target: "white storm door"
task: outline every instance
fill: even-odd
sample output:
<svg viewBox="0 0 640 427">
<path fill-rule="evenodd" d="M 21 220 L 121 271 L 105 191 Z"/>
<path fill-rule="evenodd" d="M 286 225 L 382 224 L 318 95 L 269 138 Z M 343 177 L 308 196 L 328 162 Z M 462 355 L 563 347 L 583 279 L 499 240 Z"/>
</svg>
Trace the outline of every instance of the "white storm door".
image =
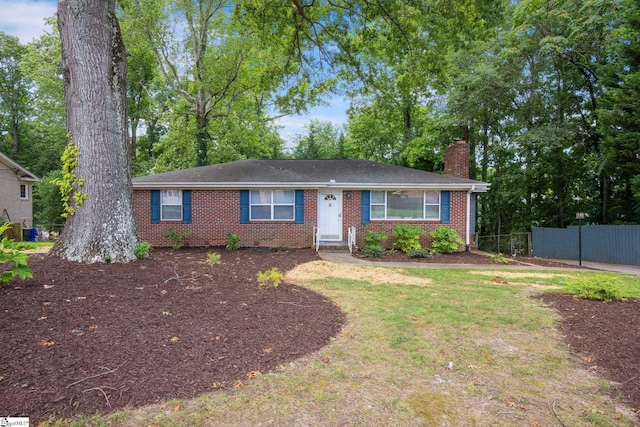
<svg viewBox="0 0 640 427">
<path fill-rule="evenodd" d="M 318 192 L 318 226 L 320 234 L 319 239 L 322 241 L 342 241 L 342 192 L 337 191 L 335 192 Z"/>
</svg>

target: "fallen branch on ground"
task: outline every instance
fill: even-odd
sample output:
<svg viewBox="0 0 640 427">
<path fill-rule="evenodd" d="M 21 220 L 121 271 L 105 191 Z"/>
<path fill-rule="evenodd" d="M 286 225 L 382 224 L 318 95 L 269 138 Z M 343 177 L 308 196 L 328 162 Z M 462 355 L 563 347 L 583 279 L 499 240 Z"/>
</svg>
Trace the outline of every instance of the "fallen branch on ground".
<svg viewBox="0 0 640 427">
<path fill-rule="evenodd" d="M 109 398 L 103 388 L 108 388 L 113 390 L 117 390 L 116 388 L 108 386 L 103 386 L 99 387 L 96 387 L 84 390 L 83 389 L 83 393 L 84 393 L 97 390 L 101 392 L 103 395 L 109 408 L 111 408 L 110 401 L 109 403 Z"/>
<path fill-rule="evenodd" d="M 71 387 L 72 386 L 76 385 L 90 379 L 99 377 L 105 375 L 115 372 L 118 368 L 112 369 L 105 368 L 108 369 L 108 370 L 101 373 L 89 376 L 76 381 L 66 386 L 67 389 Z"/>
</svg>

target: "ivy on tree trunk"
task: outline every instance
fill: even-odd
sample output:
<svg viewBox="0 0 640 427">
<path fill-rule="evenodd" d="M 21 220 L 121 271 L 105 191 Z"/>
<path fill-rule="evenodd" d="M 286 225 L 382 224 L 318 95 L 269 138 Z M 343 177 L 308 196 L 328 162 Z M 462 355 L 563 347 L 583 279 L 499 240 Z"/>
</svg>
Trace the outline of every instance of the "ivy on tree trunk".
<svg viewBox="0 0 640 427">
<path fill-rule="evenodd" d="M 127 262 L 136 258 L 134 253 L 137 240 L 133 211 L 133 202 L 128 147 L 126 89 L 126 53 L 115 12 L 115 0 L 60 0 L 58 4 L 58 22 L 62 45 L 63 71 L 67 127 L 69 134 L 79 149 L 75 175 L 84 179 L 82 190 L 86 195 L 83 205 L 76 208 L 74 214 L 67 217 L 65 228 L 59 240 L 52 250 L 52 254 L 69 260 L 86 263 L 110 261 L 115 262 Z"/>
</svg>

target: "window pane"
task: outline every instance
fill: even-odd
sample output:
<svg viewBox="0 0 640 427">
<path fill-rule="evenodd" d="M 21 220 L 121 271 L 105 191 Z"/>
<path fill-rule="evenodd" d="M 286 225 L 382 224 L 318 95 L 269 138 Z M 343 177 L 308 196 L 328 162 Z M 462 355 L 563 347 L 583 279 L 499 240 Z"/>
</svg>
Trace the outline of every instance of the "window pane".
<svg viewBox="0 0 640 427">
<path fill-rule="evenodd" d="M 439 192 L 430 191 L 426 191 L 428 192 L 425 192 L 425 203 L 428 204 L 439 204 Z"/>
<path fill-rule="evenodd" d="M 293 206 L 274 206 L 274 219 L 283 220 L 292 220 L 293 218 Z"/>
<path fill-rule="evenodd" d="M 423 207 L 424 201 L 423 196 L 423 192 L 417 191 L 398 191 L 394 192 L 388 192 L 387 197 L 387 219 L 423 219 Z"/>
<path fill-rule="evenodd" d="M 271 191 L 267 190 L 261 190 L 259 191 L 251 191 L 251 204 L 257 205 L 260 204 L 270 204 L 271 202 Z"/>
<path fill-rule="evenodd" d="M 181 220 L 182 218 L 182 207 L 180 206 L 162 206 L 162 219 L 169 220 Z"/>
<path fill-rule="evenodd" d="M 385 192 L 383 191 L 371 191 L 370 194 L 370 202 L 373 204 L 384 204 L 385 200 Z"/>
<path fill-rule="evenodd" d="M 384 219 L 385 217 L 385 207 L 383 206 L 377 205 L 379 206 L 371 206 L 371 218 L 374 219 Z"/>
<path fill-rule="evenodd" d="M 167 205 L 181 205 L 182 203 L 181 194 L 181 190 L 166 190 L 162 191 L 162 204 Z"/>
<path fill-rule="evenodd" d="M 433 205 L 427 205 L 426 208 L 426 219 L 439 219 L 439 206 Z"/>
<path fill-rule="evenodd" d="M 251 206 L 251 219 L 256 219 L 260 220 L 262 219 L 267 220 L 271 219 L 271 210 L 270 206 Z"/>
<path fill-rule="evenodd" d="M 274 204 L 293 204 L 294 202 L 294 191 L 280 190 L 276 190 L 278 191 L 273 191 Z"/>
</svg>

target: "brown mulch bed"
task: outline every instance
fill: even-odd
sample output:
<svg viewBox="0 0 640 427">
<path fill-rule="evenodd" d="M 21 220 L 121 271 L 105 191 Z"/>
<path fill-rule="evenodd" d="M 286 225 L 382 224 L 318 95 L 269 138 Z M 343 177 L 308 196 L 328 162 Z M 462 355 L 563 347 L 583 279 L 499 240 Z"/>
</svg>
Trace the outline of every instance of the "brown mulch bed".
<svg viewBox="0 0 640 427">
<path fill-rule="evenodd" d="M 67 262 L 41 254 L 30 255 L 34 279 L 11 282 L 0 289 L 0 337 L 4 350 L 0 355 L 0 416 L 29 416 L 33 423 L 51 416 L 68 417 L 78 413 L 106 413 L 128 406 L 140 406 L 172 398 L 185 398 L 216 389 L 230 389 L 256 372 L 264 372 L 323 347 L 341 328 L 345 319 L 339 308 L 326 298 L 294 284 L 284 283 L 276 289 L 258 289 L 256 273 L 276 267 L 283 273 L 302 263 L 319 259 L 313 250 L 271 251 L 246 249 L 229 252 L 221 248 L 191 249 L 176 250 L 153 249 L 151 258 L 127 264 L 103 264 L 83 265 Z M 638 302 L 602 304 L 553 294 L 542 297 L 563 314 L 562 328 L 572 349 L 606 376 L 619 382 L 620 395 L 635 408 L 640 408 L 638 353 L 640 341 Z M 379 260 L 465 264 L 492 264 L 486 257 L 476 253 L 461 253 L 421 260 L 394 255 Z M 204 262 L 208 253 L 214 251 L 221 255 L 221 264 L 211 267 Z M 551 267 L 568 266 L 533 258 L 526 262 Z"/>
<path fill-rule="evenodd" d="M 540 297 L 546 304 L 551 304 L 561 317 L 560 327 L 566 344 L 572 352 L 581 358 L 587 368 L 593 370 L 614 383 L 612 394 L 630 405 L 636 413 L 640 416 L 640 299 L 629 299 L 625 302 L 617 301 L 608 302 L 580 299 L 572 295 L 549 293 Z"/>
<path fill-rule="evenodd" d="M 12 282 L 0 289 L 0 338 L 3 348 L 0 358 L 0 416 L 29 416 L 32 423 L 50 416 L 67 417 L 77 413 L 107 413 L 126 406 L 139 406 L 170 398 L 187 398 L 213 389 L 232 388 L 257 372 L 267 372 L 282 364 L 323 347 L 341 328 L 345 318 L 341 310 L 325 297 L 293 284 L 282 283 L 277 289 L 258 289 L 257 272 L 277 267 L 282 273 L 302 263 L 319 259 L 312 249 L 276 252 L 248 249 L 230 252 L 218 248 L 222 263 L 212 267 L 203 262 L 211 249 L 153 250 L 150 258 L 127 264 L 75 264 L 41 254 L 30 256 L 34 279 Z"/>
<path fill-rule="evenodd" d="M 450 254 L 443 253 L 423 258 L 413 258 L 398 250 L 385 252 L 383 256 L 379 257 L 367 257 L 360 251 L 355 251 L 354 256 L 368 261 L 379 262 L 408 262 L 434 264 L 459 264 L 482 265 L 492 264 L 493 265 L 505 265 L 497 262 L 492 262 L 485 254 L 472 251 L 468 252 L 464 251 Z M 510 266 L 538 266 L 552 268 L 581 268 L 586 269 L 588 268 L 575 265 L 567 264 L 550 259 L 531 257 L 520 257 L 513 258 L 507 257 Z"/>
</svg>

